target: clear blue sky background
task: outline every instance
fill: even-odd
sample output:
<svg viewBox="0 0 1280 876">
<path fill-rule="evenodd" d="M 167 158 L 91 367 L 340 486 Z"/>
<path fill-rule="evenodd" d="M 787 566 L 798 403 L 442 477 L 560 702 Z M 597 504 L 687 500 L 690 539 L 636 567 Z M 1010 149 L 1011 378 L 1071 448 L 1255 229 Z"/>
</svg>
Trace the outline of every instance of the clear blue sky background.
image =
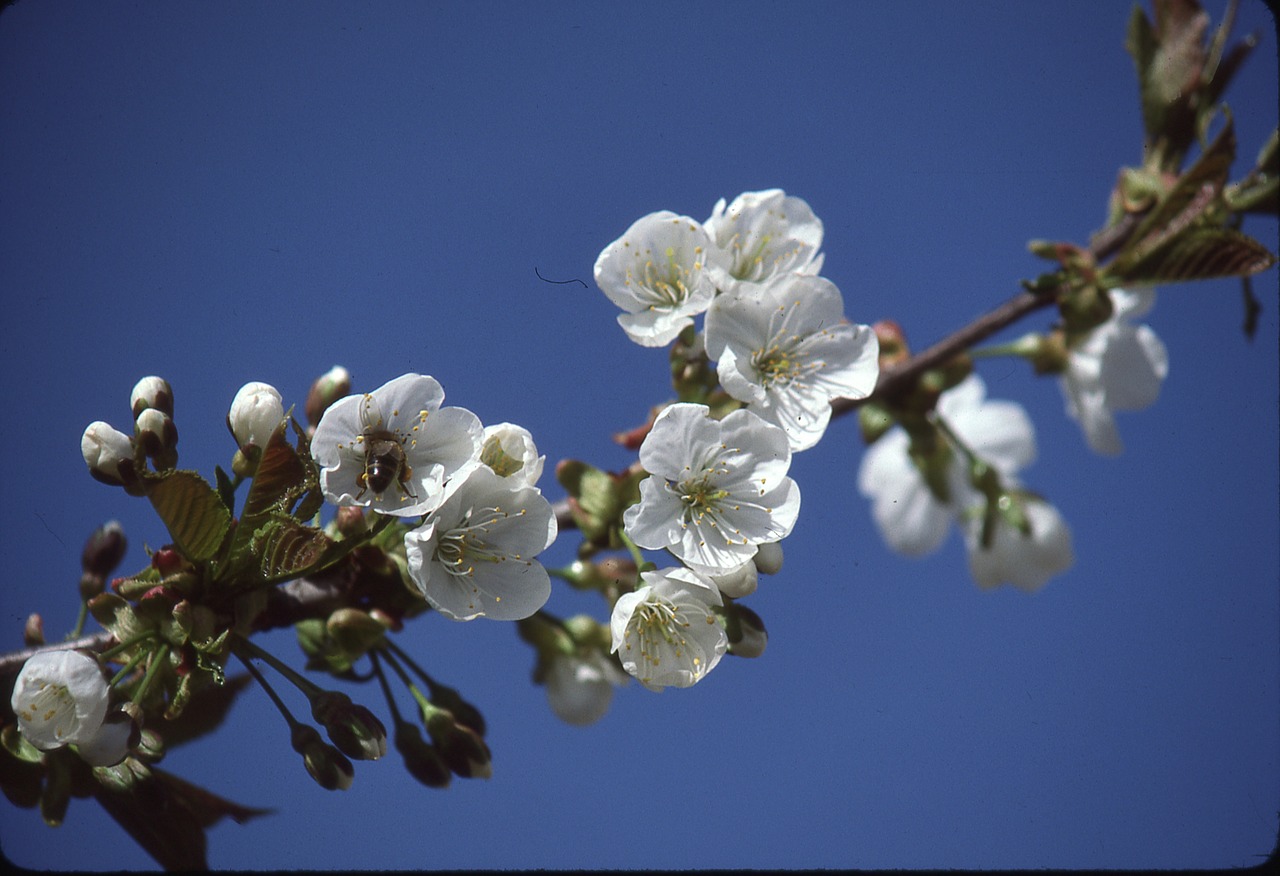
<svg viewBox="0 0 1280 876">
<path fill-rule="evenodd" d="M 608 439 L 667 396 L 665 353 L 629 344 L 590 275 L 597 253 L 640 215 L 662 208 L 705 219 L 718 198 L 776 186 L 807 199 L 826 226 L 826 267 L 855 322 L 897 318 L 919 349 L 1011 295 L 1043 266 L 1025 251 L 1028 238 L 1086 239 L 1099 226 L 1118 167 L 1142 159 L 1134 69 L 1123 49 L 1129 2 L 549 3 L 69 3 L 23 0 L 0 15 L 0 284 L 5 296 L 0 409 L 6 410 L 0 639 L 17 647 L 26 614 L 41 611 L 52 638 L 73 624 L 82 539 L 103 520 L 120 518 L 130 538 L 127 572 L 167 537 L 146 503 L 90 480 L 76 446 L 90 420 L 129 426 L 128 393 L 138 377 L 160 373 L 175 387 L 182 465 L 209 474 L 235 450 L 222 418 L 244 381 L 268 380 L 299 406 L 313 377 L 341 362 L 364 391 L 409 370 L 436 375 L 452 403 L 530 428 L 549 460 L 544 492 L 562 497 L 549 469 L 564 457 L 620 469 L 632 458 Z M 728 659 L 697 688 L 654 695 L 632 684 L 595 727 L 562 725 L 528 678 L 533 656 L 509 624 L 420 618 L 397 641 L 486 711 L 495 777 L 426 790 L 404 775 L 396 756 L 359 766 L 352 790 L 327 794 L 309 780 L 266 696 L 253 688 L 215 738 L 172 752 L 163 766 L 242 803 L 278 808 L 272 817 L 211 830 L 209 862 L 218 868 L 695 867 L 1211 867 L 1256 864 L 1275 846 L 1280 790 L 1276 271 L 1257 281 L 1264 308 L 1256 340 L 1242 337 L 1239 285 L 1224 281 L 1166 289 L 1148 320 L 1169 347 L 1171 371 L 1155 408 L 1119 418 L 1127 453 L 1111 460 L 1090 453 L 1054 385 L 1015 361 L 982 363 L 991 395 L 1024 403 L 1038 428 L 1040 459 L 1024 476 L 1059 507 L 1075 531 L 1077 564 L 1036 596 L 974 587 L 956 534 L 936 556 L 911 562 L 885 550 L 854 483 L 862 450 L 854 421 L 841 420 L 792 466 L 804 501 L 783 571 L 746 602 L 768 622 L 771 643 L 761 660 Z M 0 808 L 0 844 L 9 860 L 34 868 L 129 869 L 153 864 L 93 803 L 76 801 L 55 833 L 31 810 Z M 1244 0 L 1237 34 L 1256 29 L 1262 41 L 1232 93 L 1244 171 L 1277 119 L 1276 43 L 1271 16 L 1260 2 Z M 557 587 L 547 608 L 562 614 L 604 607 Z M 1245 228 L 1275 249 L 1277 223 L 1252 220 Z M 300 666 L 291 632 L 263 642 Z M 565 563 L 577 542 L 570 531 L 546 556 Z"/>
</svg>

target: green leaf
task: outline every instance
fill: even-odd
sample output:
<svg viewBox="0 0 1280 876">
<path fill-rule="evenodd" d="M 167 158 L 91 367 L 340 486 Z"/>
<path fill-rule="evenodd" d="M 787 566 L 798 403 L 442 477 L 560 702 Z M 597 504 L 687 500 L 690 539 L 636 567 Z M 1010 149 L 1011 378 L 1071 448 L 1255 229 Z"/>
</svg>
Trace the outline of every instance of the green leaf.
<svg viewBox="0 0 1280 876">
<path fill-rule="evenodd" d="M 121 643 L 131 641 L 149 629 L 136 614 L 132 605 L 119 595 L 108 592 L 96 596 L 89 600 L 88 609 L 95 620 Z"/>
<path fill-rule="evenodd" d="M 1277 260 L 1264 246 L 1246 235 L 1229 229 L 1205 228 L 1190 231 L 1168 244 L 1148 254 L 1139 261 L 1127 266 L 1121 274 L 1110 270 L 1106 274 L 1120 286 L 1127 282 L 1146 283 L 1163 283 L 1234 276 L 1245 277 L 1266 270 Z"/>
<path fill-rule="evenodd" d="M 220 466 L 215 466 L 215 480 L 217 487 L 218 493 L 229 513 L 234 513 L 234 496 L 235 488 L 231 479 Z"/>
<path fill-rule="evenodd" d="M 230 515 L 219 494 L 196 472 L 184 470 L 172 470 L 148 479 L 147 496 L 165 524 L 176 547 L 189 560 L 198 561 L 212 558 L 227 535 L 231 522 Z"/>
</svg>

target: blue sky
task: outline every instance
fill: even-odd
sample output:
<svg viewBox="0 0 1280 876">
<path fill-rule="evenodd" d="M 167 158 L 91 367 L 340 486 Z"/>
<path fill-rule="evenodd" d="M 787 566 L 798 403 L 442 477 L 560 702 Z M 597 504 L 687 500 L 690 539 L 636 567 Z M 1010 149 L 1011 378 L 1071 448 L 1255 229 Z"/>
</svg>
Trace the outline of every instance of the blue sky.
<svg viewBox="0 0 1280 876">
<path fill-rule="evenodd" d="M 7 293 L 0 400 L 10 431 L 1 515 L 8 583 L 0 592 L 5 648 L 18 646 L 26 614 L 39 611 L 52 638 L 74 623 L 80 546 L 94 526 L 116 517 L 130 536 L 129 572 L 167 538 L 147 504 L 89 479 L 76 444 L 90 420 L 128 426 L 128 394 L 138 377 L 159 373 L 174 386 L 182 465 L 209 475 L 235 451 L 223 417 L 243 382 L 267 380 L 299 406 L 313 377 L 340 362 L 364 391 L 411 370 L 438 377 L 450 403 L 530 428 L 544 454 L 620 469 L 633 458 L 608 440 L 668 396 L 666 354 L 628 343 L 590 273 L 598 252 L 643 214 L 663 208 L 705 219 L 718 198 L 775 186 L 806 199 L 826 225 L 824 274 L 841 288 L 851 320 L 898 319 L 918 350 L 1002 301 L 1044 266 L 1025 250 L 1032 237 L 1088 242 L 1120 166 L 1141 162 L 1141 128 L 1132 63 L 1122 48 L 1131 5 L 1123 2 L 555 3 L 23 3 L 0 13 L 0 285 Z M 1167 288 L 1146 320 L 1169 347 L 1170 373 L 1155 407 L 1119 418 L 1127 452 L 1113 460 L 1090 453 L 1054 385 L 1013 360 L 981 363 L 990 395 L 1023 403 L 1036 425 L 1040 457 L 1023 478 L 1060 508 L 1075 533 L 1076 565 L 1036 595 L 975 588 L 956 534 L 935 556 L 907 561 L 884 548 L 854 483 L 862 449 L 854 421 L 840 420 L 791 467 L 804 499 L 783 570 L 746 601 L 769 625 L 769 649 L 760 660 L 727 659 L 699 686 L 656 695 L 631 684 L 600 723 L 585 729 L 560 724 L 529 677 L 533 656 L 510 624 L 419 618 L 397 641 L 486 712 L 495 777 L 434 791 L 411 782 L 395 757 L 360 766 L 349 792 L 324 793 L 305 774 L 271 705 L 257 688 L 242 697 L 220 735 L 170 753 L 164 767 L 239 802 L 278 809 L 270 818 L 211 830 L 209 862 L 217 868 L 806 867 L 1214 867 L 1256 864 L 1275 847 L 1280 796 L 1277 299 L 1274 268 L 1255 283 L 1264 308 L 1255 340 L 1242 337 L 1239 285 L 1228 281 Z M 0 810 L 0 848 L 29 868 L 139 869 L 153 864 L 95 805 L 77 800 L 56 832 L 6 802 Z M 1238 179 L 1277 120 L 1276 37 L 1263 3 L 1244 0 L 1236 33 L 1258 31 L 1262 42 L 1229 95 L 1240 139 Z M 558 586 L 547 608 L 561 614 L 604 607 Z M 279 632 L 263 644 L 300 667 L 291 633 Z M 1245 228 L 1275 250 L 1277 223 L 1250 219 Z M 545 556 L 565 563 L 577 542 L 569 531 Z M 1008 333 L 1048 326 L 1042 315 Z"/>
</svg>

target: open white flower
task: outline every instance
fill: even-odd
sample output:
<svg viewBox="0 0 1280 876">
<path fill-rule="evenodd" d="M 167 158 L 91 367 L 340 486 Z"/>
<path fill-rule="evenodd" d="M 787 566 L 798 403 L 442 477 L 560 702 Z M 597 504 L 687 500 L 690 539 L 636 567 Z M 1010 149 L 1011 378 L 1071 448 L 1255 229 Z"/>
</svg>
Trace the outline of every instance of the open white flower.
<svg viewBox="0 0 1280 876">
<path fill-rule="evenodd" d="M 112 765 L 127 756 L 130 726 L 123 723 L 104 724 L 109 704 L 109 688 L 97 660 L 81 652 L 72 650 L 52 650 L 36 653 L 25 662 L 15 682 L 11 702 L 21 734 L 39 750 L 53 750 L 70 744 L 76 745 L 82 756 L 93 765 Z"/>
<path fill-rule="evenodd" d="M 611 703 L 614 688 L 626 684 L 630 679 L 610 657 L 594 649 L 582 654 L 556 654 L 550 658 L 545 681 L 546 693 L 550 707 L 561 720 L 576 726 L 585 726 L 596 722 L 606 714 Z"/>
<path fill-rule="evenodd" d="M 1007 583 L 1028 592 L 1036 592 L 1052 577 L 1070 568 L 1074 561 L 1071 533 L 1067 524 L 1055 507 L 1035 497 L 1025 497 L 1020 505 L 1030 531 L 1026 534 L 997 513 L 990 547 L 984 548 L 980 542 L 983 525 L 982 506 L 976 507 L 966 523 L 965 535 L 971 574 L 980 588 L 989 589 Z"/>
<path fill-rule="evenodd" d="M 1095 329 L 1076 347 L 1070 351 L 1067 366 L 1060 379 L 1068 415 L 1079 422 L 1090 447 L 1099 454 L 1117 455 L 1124 449 L 1114 421 L 1113 411 L 1144 409 L 1155 402 L 1168 371 L 1168 356 L 1164 344 L 1148 325 L 1130 325 L 1130 320 L 1146 314 L 1155 304 L 1155 289 L 1131 290 L 1115 289 L 1109 292 L 1114 308 L 1112 318 Z"/>
<path fill-rule="evenodd" d="M 427 375 L 405 374 L 368 393 L 345 396 L 326 409 L 311 440 L 311 453 L 321 468 L 321 486 L 327 500 L 341 506 L 355 505 L 398 516 L 415 516 L 436 508 L 445 497 L 447 482 L 478 454 L 484 429 L 473 412 L 459 407 L 440 407 L 445 395 L 438 381 Z"/>
<path fill-rule="evenodd" d="M 786 431 L 793 452 L 808 449 L 820 440 L 831 418 L 830 402 L 836 398 L 864 398 L 874 389 L 879 374 L 877 337 L 869 326 L 845 322 L 842 296 L 836 285 L 821 277 L 792 273 L 759 287 L 717 297 L 706 314 L 705 342 L 708 356 L 716 361 L 720 383 L 733 398 L 748 403 L 748 408 Z"/>
<path fill-rule="evenodd" d="M 511 486 L 524 486 L 535 487 L 544 467 L 545 455 L 539 455 L 531 434 L 527 429 L 509 422 L 485 427 L 480 459 L 500 476 L 508 479 Z"/>
<path fill-rule="evenodd" d="M 693 219 L 665 210 L 648 215 L 635 222 L 621 237 L 604 248 L 593 267 L 596 284 L 623 312 L 617 319 L 631 340 L 644 346 L 666 346 L 708 306 L 716 293 L 716 281 L 724 272 L 718 267 L 720 258 L 702 225 Z"/>
<path fill-rule="evenodd" d="M 824 259 L 818 251 L 823 240 L 823 225 L 803 199 L 787 195 L 780 189 L 741 193 L 728 207 L 723 198 L 718 201 L 705 227 L 717 249 L 723 253 L 727 262 L 727 276 L 721 279 L 721 292 L 731 292 L 753 284 L 766 283 L 777 277 L 796 272 L 817 275 Z"/>
<path fill-rule="evenodd" d="M 545 604 L 550 594 L 549 574 L 534 558 L 554 541 L 557 531 L 554 513 L 548 501 L 533 487 L 521 486 L 514 488 L 485 465 L 475 464 L 460 475 L 460 482 L 440 506 L 428 515 L 422 526 L 405 534 L 406 559 L 412 581 L 432 607 L 447 617 L 461 621 L 482 617 L 497 620 L 515 620 L 530 616 Z"/>
<path fill-rule="evenodd" d="M 665 409 L 655 421 L 639 450 L 640 465 L 651 475 L 640 482 L 640 502 L 624 512 L 624 531 L 639 547 L 656 550 L 666 548 L 691 568 L 707 574 L 726 574 L 753 558 L 759 544 L 775 542 L 787 536 L 794 526 L 800 506 L 800 489 L 788 475 L 791 453 L 785 432 L 745 408 L 732 412 L 720 421 L 712 420 L 707 406 L 680 402 Z"/>
<path fill-rule="evenodd" d="M 859 469 L 858 486 L 861 493 L 873 501 L 872 515 L 885 542 L 895 551 L 914 557 L 935 551 L 947 537 L 952 518 L 973 504 L 978 494 L 968 482 L 965 466 L 953 455 L 948 471 L 947 483 L 950 495 L 945 503 L 935 495 L 908 454 L 910 439 L 900 426 L 895 426 L 867 449 Z M 1034 430 L 1025 410 L 1014 402 L 985 400 L 985 385 L 978 375 L 971 375 L 940 397 L 936 410 L 966 445 L 1007 480 L 1034 460 L 1036 453 Z"/>
<path fill-rule="evenodd" d="M 634 592 L 623 595 L 616 603 L 611 616 L 612 651 L 618 654 L 624 669 L 648 688 L 656 691 L 668 686 L 689 687 L 699 681 L 716 666 L 728 647 L 728 638 L 712 607 L 723 605 L 720 593 L 712 582 L 690 569 L 672 567 L 660 570 L 641 573 L 642 584 Z"/>
</svg>

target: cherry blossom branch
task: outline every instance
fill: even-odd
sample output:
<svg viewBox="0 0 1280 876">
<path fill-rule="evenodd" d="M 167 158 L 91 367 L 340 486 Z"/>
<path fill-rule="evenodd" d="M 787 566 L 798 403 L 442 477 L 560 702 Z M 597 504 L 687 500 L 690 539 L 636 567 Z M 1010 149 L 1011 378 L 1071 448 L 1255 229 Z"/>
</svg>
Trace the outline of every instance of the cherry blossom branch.
<svg viewBox="0 0 1280 876">
<path fill-rule="evenodd" d="M 908 390 L 923 373 L 942 364 L 1031 313 L 1054 304 L 1057 298 L 1057 289 L 1040 292 L 1023 291 L 915 356 L 882 372 L 873 393 L 863 399 L 837 399 L 832 404 L 832 416 L 846 415 L 869 401 L 891 398 Z M 267 606 L 255 621 L 254 630 L 262 631 L 291 626 L 301 620 L 326 617 L 329 612 L 343 605 L 350 585 L 335 575 L 300 578 L 269 591 Z M 15 675 L 28 658 L 42 651 L 67 648 L 103 651 L 114 641 L 110 632 L 103 632 L 0 654 L 0 678 Z M 1094 237 L 1088 250 L 1099 263 L 1113 255 L 1125 244 L 1142 218 L 1142 214 L 1127 214 L 1122 220 Z M 559 530 L 576 529 L 567 498 L 552 505 Z"/>
</svg>

